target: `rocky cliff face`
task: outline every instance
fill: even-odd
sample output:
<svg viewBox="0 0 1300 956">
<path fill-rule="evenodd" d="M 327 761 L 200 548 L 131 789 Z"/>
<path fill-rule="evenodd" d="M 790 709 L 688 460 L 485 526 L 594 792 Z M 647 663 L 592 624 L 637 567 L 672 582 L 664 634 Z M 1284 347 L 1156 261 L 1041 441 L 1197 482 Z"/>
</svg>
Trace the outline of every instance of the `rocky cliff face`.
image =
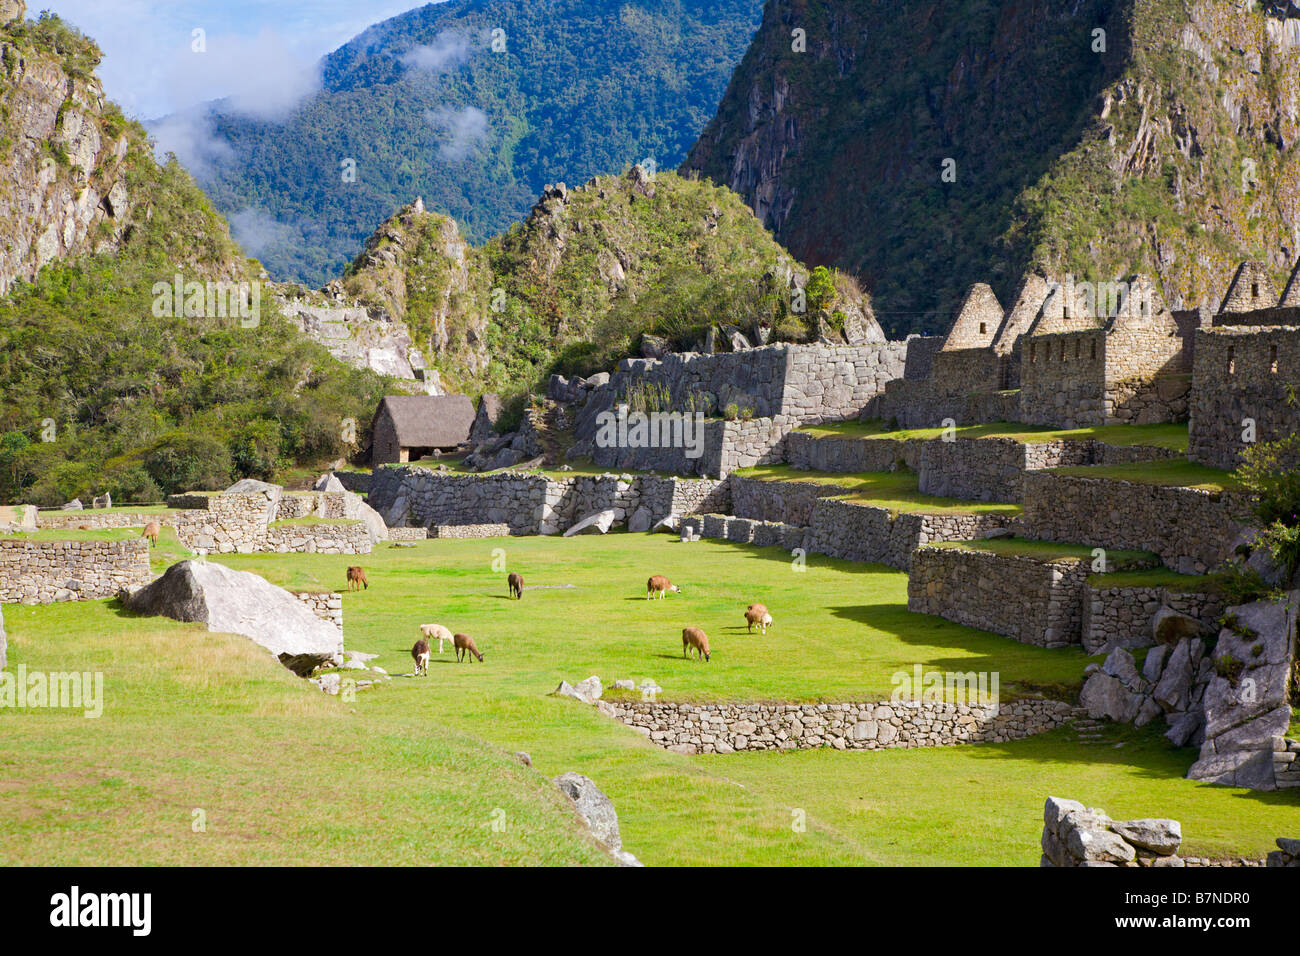
<svg viewBox="0 0 1300 956">
<path fill-rule="evenodd" d="M 226 229 L 186 179 L 191 194 L 154 188 L 164 180 L 142 130 L 105 99 L 93 71 L 101 56 L 95 44 L 54 17 L 43 15 L 38 21 L 25 20 L 22 0 L 0 3 L 0 199 L 0 294 L 6 293 L 17 279 L 31 280 L 46 263 L 93 253 L 118 253 L 126 243 L 152 244 L 158 237 L 134 228 L 140 224 L 165 225 L 170 244 L 177 263 L 207 274 L 232 275 L 244 269 Z M 155 224 L 154 217 L 159 206 L 167 207 Z M 179 214 L 192 197 L 201 200 Z"/>
<path fill-rule="evenodd" d="M 305 334 L 325 345 L 336 358 L 355 366 L 420 383 L 411 389 L 439 395 L 443 389 L 438 367 L 452 370 L 459 384 L 483 375 L 488 363 L 484 340 L 489 298 L 481 256 L 462 239 L 454 219 L 427 211 L 419 198 L 379 226 L 341 279 L 314 293 L 295 286 L 279 286 L 281 309 Z"/>
<path fill-rule="evenodd" d="M 7 143 L 0 162 L 0 227 L 7 240 L 0 252 L 0 293 L 6 292 L 16 278 L 31 279 L 46 262 L 87 251 L 114 249 L 128 222 L 129 194 L 122 174 L 128 144 L 125 134 L 107 129 L 103 117 L 105 102 L 97 78 L 69 74 L 64 58 L 22 38 L 0 34 L 0 114 Z M 9 2 L 0 11 L 0 21 L 21 20 L 23 4 Z"/>
<path fill-rule="evenodd" d="M 1300 67 L 1300 11 L 1294 3 L 1232 4 L 1202 0 L 928 0 L 900 7 L 885 0 L 769 0 L 762 24 L 720 107 L 682 168 L 732 186 L 796 257 L 811 263 L 834 263 L 859 276 L 875 298 L 883 324 L 893 332 L 943 330 L 968 285 L 987 280 L 1005 302 L 1020 275 L 1031 265 L 1097 280 L 1148 271 L 1158 275 L 1172 308 L 1215 303 L 1240 258 L 1263 255 L 1280 274 L 1296 258 L 1300 167 L 1295 151 Z"/>
</svg>

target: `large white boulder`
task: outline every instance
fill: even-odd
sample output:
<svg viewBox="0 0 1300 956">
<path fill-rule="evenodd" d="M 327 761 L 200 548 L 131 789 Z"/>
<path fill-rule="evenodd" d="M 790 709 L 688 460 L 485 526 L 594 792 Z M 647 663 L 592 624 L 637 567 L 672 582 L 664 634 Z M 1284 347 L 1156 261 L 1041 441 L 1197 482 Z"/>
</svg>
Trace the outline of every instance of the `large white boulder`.
<svg viewBox="0 0 1300 956">
<path fill-rule="evenodd" d="M 254 574 L 235 570 L 213 562 L 184 561 L 172 566 L 160 578 L 132 593 L 119 595 L 127 609 L 144 614 L 163 615 L 180 621 L 205 623 L 210 631 L 243 635 L 268 650 L 288 668 L 303 676 L 343 651 L 339 628 L 315 615 L 297 597 Z"/>
<path fill-rule="evenodd" d="M 314 485 L 314 490 L 324 492 L 343 492 L 347 489 L 333 472 L 322 475 Z"/>
<path fill-rule="evenodd" d="M 613 509 L 606 509 L 588 516 L 577 522 L 565 531 L 563 536 L 568 537 L 580 534 L 604 534 L 608 532 L 615 522 L 617 515 Z"/>
</svg>

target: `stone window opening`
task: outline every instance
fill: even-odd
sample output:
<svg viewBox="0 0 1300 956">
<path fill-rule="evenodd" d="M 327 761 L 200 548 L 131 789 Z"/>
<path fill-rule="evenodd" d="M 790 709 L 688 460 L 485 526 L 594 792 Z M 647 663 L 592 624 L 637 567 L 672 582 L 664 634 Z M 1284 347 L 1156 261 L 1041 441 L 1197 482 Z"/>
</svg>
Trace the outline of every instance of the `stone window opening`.
<svg viewBox="0 0 1300 956">
<path fill-rule="evenodd" d="M 1097 358 L 1097 344 L 1095 338 L 1091 343 L 1091 360 L 1095 361 Z"/>
<path fill-rule="evenodd" d="M 1259 297 L 1259 282 L 1252 282 L 1251 287 L 1251 296 L 1253 299 Z"/>
<path fill-rule="evenodd" d="M 986 334 L 987 323 L 983 322 L 979 322 L 979 334 L 983 335 Z"/>
<path fill-rule="evenodd" d="M 1273 344 L 1270 348 L 1270 374 L 1277 374 L 1278 369 L 1277 358 L 1277 346 Z"/>
<path fill-rule="evenodd" d="M 1227 373 L 1229 375 L 1235 374 L 1235 368 L 1234 347 L 1230 346 L 1227 353 L 1228 364 Z"/>
<path fill-rule="evenodd" d="M 1081 358 L 1081 341 L 1076 339 L 1075 359 L 1077 360 Z"/>
</svg>

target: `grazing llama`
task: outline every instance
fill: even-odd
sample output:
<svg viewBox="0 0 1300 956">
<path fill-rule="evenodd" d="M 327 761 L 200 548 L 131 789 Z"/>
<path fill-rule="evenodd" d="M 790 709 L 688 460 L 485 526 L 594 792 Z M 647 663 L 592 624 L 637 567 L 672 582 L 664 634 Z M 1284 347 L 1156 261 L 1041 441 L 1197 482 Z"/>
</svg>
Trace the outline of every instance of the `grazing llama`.
<svg viewBox="0 0 1300 956">
<path fill-rule="evenodd" d="M 508 585 L 511 597 L 515 599 L 521 599 L 524 583 L 522 576 L 512 571 L 508 576 Z"/>
<path fill-rule="evenodd" d="M 464 659 L 473 662 L 472 657 L 477 658 L 480 663 L 484 660 L 484 655 L 478 651 L 474 641 L 470 636 L 460 633 L 454 634 L 454 645 L 456 649 L 458 662 L 462 661 L 462 653 L 464 653 Z"/>
<path fill-rule="evenodd" d="M 660 575 L 655 575 L 649 578 L 647 585 L 647 600 L 653 597 L 664 598 L 668 592 L 681 593 L 681 588 L 673 584 L 667 577 Z"/>
<path fill-rule="evenodd" d="M 694 650 L 696 659 L 702 659 L 707 663 L 710 659 L 709 642 L 707 636 L 703 630 L 697 627 L 687 627 L 682 630 L 683 653 L 684 657 L 692 656 L 690 651 Z"/>
<path fill-rule="evenodd" d="M 415 662 L 415 672 L 416 676 L 427 676 L 430 656 L 430 641 L 426 638 L 421 638 L 414 646 L 411 652 Z"/>
<path fill-rule="evenodd" d="M 365 570 L 359 566 L 351 566 L 347 568 L 347 579 L 349 587 L 349 591 L 354 591 L 359 584 L 368 590 L 368 582 Z"/>
</svg>

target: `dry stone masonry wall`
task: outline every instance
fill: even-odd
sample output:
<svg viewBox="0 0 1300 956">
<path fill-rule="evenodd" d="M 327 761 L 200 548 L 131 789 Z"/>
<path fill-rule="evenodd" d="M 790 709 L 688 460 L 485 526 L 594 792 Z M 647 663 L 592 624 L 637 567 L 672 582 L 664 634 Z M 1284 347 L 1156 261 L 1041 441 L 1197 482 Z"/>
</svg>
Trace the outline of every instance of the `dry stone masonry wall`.
<svg viewBox="0 0 1300 956">
<path fill-rule="evenodd" d="M 1089 563 L 1075 558 L 1050 561 L 963 548 L 921 547 L 913 554 L 908 583 L 908 609 L 912 612 L 936 615 L 957 623 L 997 633 L 1024 643 L 1057 648 L 1080 642 L 1084 586 L 1090 570 Z"/>
<path fill-rule="evenodd" d="M 44 604 L 61 601 L 97 599 L 113 596 L 120 588 L 142 585 L 151 579 L 148 545 L 143 539 L 120 541 L 55 541 L 0 538 L 0 603 Z"/>
<path fill-rule="evenodd" d="M 1027 699 L 1003 704 L 973 705 L 923 701 L 879 701 L 855 703 L 783 704 L 681 704 L 647 701 L 602 701 L 601 711 L 631 727 L 662 748 L 682 753 L 731 753 L 744 751 L 830 747 L 840 750 L 870 750 L 929 747 L 1020 739 L 1056 728 L 1073 718 L 1076 709 L 1065 702 L 1041 699 Z"/>
<path fill-rule="evenodd" d="M 1028 536 L 1042 540 L 1068 542 L 1106 548 L 1155 551 L 1169 568 L 1188 574 L 1202 574 L 1221 563 L 1240 530 L 1237 517 L 1249 513 L 1248 501 L 1236 493 L 1071 476 L 1039 471 L 1026 473 L 1023 524 Z"/>
</svg>

